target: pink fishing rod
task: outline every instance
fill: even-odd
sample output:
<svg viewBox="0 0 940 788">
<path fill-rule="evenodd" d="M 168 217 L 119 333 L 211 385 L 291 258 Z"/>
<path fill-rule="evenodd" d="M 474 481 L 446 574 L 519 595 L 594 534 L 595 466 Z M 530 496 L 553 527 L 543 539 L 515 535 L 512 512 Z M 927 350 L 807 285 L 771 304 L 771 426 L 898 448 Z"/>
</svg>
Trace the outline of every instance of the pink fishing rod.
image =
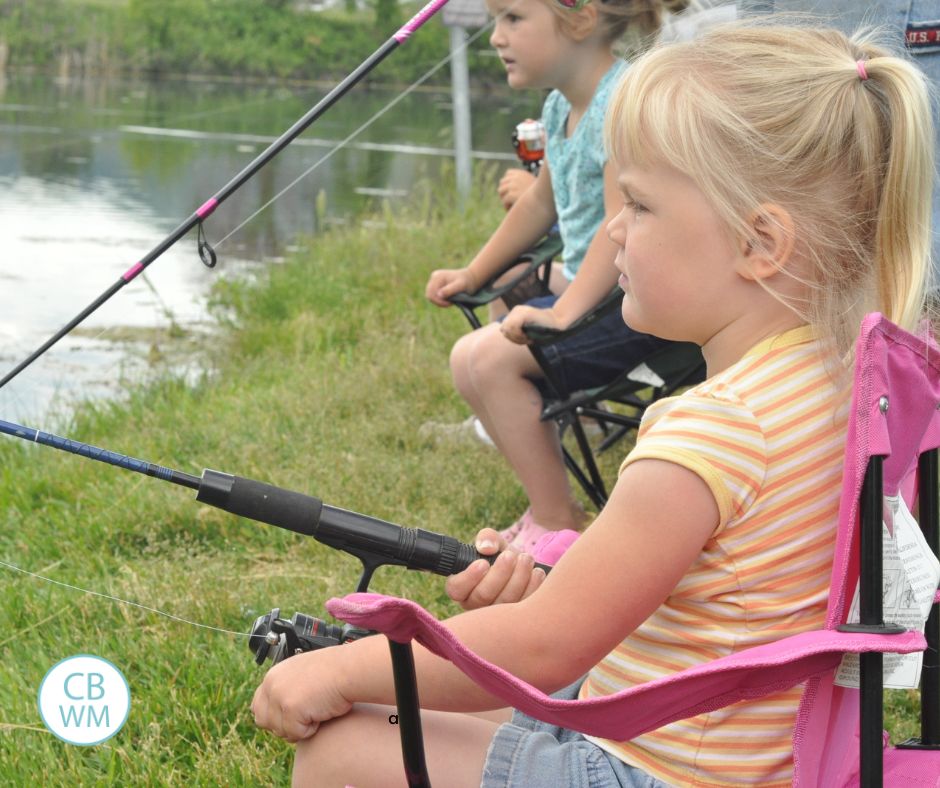
<svg viewBox="0 0 940 788">
<path fill-rule="evenodd" d="M 214 212 L 216 208 L 243 185 L 340 99 L 446 4 L 449 0 L 431 0 L 423 8 L 312 108 L 234 177 L 142 258 L 132 266 L 113 284 L 84 309 L 0 380 L 0 388 L 3 387 L 104 304 L 195 227 Z M 215 253 L 200 239 L 200 256 L 209 267 L 215 264 Z"/>
</svg>

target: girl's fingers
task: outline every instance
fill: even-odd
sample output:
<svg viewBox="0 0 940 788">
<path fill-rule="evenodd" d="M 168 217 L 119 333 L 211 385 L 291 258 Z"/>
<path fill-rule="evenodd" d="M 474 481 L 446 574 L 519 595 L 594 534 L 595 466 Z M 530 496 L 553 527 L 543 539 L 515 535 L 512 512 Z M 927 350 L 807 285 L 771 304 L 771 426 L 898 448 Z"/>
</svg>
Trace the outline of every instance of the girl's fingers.
<svg viewBox="0 0 940 788">
<path fill-rule="evenodd" d="M 496 603 L 509 603 L 518 601 L 526 596 L 533 573 L 534 567 L 534 559 L 528 553 L 522 553 L 516 558 L 512 573 L 503 587 L 498 593 L 494 601 Z"/>
<path fill-rule="evenodd" d="M 505 551 L 500 554 L 481 580 L 471 592 L 463 605 L 469 609 L 492 605 L 496 602 L 510 581 L 516 568 L 518 554 L 511 551 Z"/>
<path fill-rule="evenodd" d="M 491 568 L 489 564 L 485 559 L 478 559 L 462 572 L 447 578 L 445 589 L 449 597 L 463 606 L 471 594 Z"/>
<path fill-rule="evenodd" d="M 499 532 L 491 528 L 483 528 L 478 533 L 474 543 L 477 551 L 485 555 L 492 555 L 505 550 L 509 547 L 505 539 Z"/>
<path fill-rule="evenodd" d="M 527 587 L 523 596 L 524 598 L 530 595 L 540 586 L 547 576 L 544 570 L 540 568 L 536 568 L 531 571 Z"/>
</svg>

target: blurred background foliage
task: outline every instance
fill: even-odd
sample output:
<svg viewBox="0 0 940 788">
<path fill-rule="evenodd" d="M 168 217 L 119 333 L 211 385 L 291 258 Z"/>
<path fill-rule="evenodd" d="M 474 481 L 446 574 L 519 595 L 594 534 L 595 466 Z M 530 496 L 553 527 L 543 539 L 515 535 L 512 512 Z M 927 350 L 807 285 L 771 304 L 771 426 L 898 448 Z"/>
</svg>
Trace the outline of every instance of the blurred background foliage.
<svg viewBox="0 0 940 788">
<path fill-rule="evenodd" d="M 125 72 L 154 75 L 193 75 L 310 80 L 334 78 L 352 71 L 422 5 L 394 0 L 372 0 L 359 4 L 354 0 L 333 0 L 337 5 L 326 7 L 289 0 L 0 0 L 0 67 L 52 70 L 64 75 Z M 412 82 L 448 54 L 448 33 L 439 20 L 432 20 L 370 79 L 388 82 Z M 501 84 L 504 72 L 498 60 L 489 53 L 488 36 L 482 35 L 470 46 L 469 63 L 474 79 Z M 432 81 L 448 83 L 449 70 L 441 69 Z"/>
</svg>

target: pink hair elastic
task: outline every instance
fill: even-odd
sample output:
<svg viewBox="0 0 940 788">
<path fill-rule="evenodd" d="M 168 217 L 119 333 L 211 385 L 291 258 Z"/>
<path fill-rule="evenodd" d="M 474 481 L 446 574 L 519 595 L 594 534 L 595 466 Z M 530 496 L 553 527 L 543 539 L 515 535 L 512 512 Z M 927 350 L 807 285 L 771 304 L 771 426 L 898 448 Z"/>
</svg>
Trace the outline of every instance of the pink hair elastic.
<svg viewBox="0 0 940 788">
<path fill-rule="evenodd" d="M 869 77 L 868 76 L 863 60 L 857 60 L 856 65 L 858 74 L 862 81 L 867 81 Z"/>
</svg>

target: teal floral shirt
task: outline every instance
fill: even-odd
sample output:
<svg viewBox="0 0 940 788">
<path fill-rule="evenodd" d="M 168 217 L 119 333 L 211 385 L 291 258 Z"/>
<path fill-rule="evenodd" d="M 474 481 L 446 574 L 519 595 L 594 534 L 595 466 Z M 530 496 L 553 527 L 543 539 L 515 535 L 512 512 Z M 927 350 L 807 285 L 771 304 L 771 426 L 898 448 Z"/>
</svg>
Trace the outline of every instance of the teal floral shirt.
<svg viewBox="0 0 940 788">
<path fill-rule="evenodd" d="M 544 102 L 542 120 L 546 130 L 546 154 L 549 165 L 560 234 L 563 241 L 564 274 L 569 280 L 573 279 L 593 238 L 605 214 L 603 194 L 603 168 L 607 158 L 603 138 L 604 117 L 611 92 L 627 64 L 618 60 L 601 79 L 590 104 L 571 136 L 566 138 L 565 128 L 571 105 L 559 91 L 552 91 Z"/>
</svg>

